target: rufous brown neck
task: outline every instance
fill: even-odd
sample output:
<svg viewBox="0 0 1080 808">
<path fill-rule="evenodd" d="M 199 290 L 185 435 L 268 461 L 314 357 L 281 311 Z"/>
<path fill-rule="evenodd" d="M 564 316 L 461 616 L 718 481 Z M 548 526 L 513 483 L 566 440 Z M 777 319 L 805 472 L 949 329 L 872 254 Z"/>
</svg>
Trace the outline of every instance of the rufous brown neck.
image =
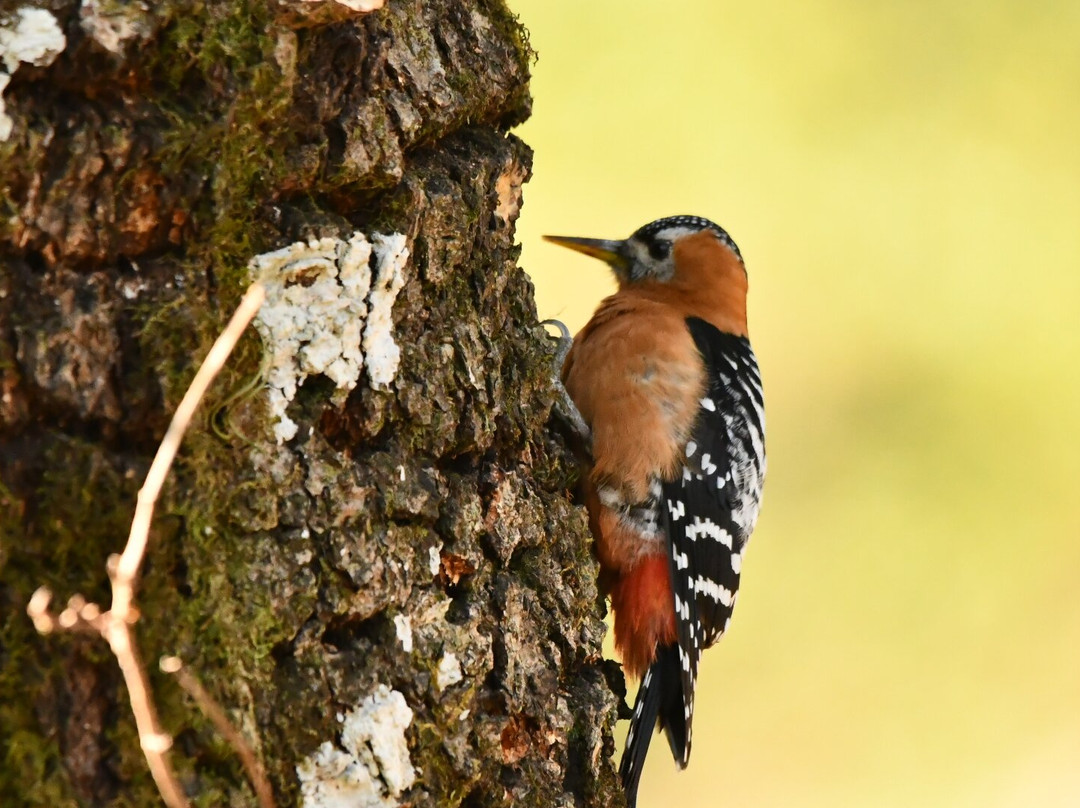
<svg viewBox="0 0 1080 808">
<path fill-rule="evenodd" d="M 740 259 L 710 232 L 703 231 L 680 239 L 674 245 L 673 251 L 675 274 L 669 281 L 639 284 L 650 298 L 669 301 L 690 316 L 700 317 L 724 332 L 743 337 L 748 336 L 746 303 L 748 286 L 747 274 Z"/>
</svg>

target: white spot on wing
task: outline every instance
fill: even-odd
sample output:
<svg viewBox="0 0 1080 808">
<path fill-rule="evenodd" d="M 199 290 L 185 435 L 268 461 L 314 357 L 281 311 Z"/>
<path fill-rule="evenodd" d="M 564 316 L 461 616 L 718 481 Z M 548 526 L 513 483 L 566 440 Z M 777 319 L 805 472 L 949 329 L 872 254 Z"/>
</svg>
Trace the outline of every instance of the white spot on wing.
<svg viewBox="0 0 1080 808">
<path fill-rule="evenodd" d="M 695 542 L 699 538 L 710 538 L 720 543 L 729 549 L 733 548 L 733 538 L 729 532 L 708 518 L 703 519 L 695 515 L 692 524 L 686 528 L 686 537 Z"/>
<path fill-rule="evenodd" d="M 685 508 L 684 503 L 680 500 L 673 501 L 668 499 L 667 504 L 672 519 L 676 521 L 682 519 L 685 515 Z"/>
<path fill-rule="evenodd" d="M 703 576 L 698 576 L 692 583 L 692 587 L 693 591 L 706 596 L 726 607 L 733 607 L 733 593 L 729 590 L 716 582 Z"/>
<path fill-rule="evenodd" d="M 718 468 L 715 464 L 711 462 L 711 453 L 706 453 L 702 455 L 701 464 L 702 469 L 706 474 L 711 476 L 716 472 Z"/>
</svg>

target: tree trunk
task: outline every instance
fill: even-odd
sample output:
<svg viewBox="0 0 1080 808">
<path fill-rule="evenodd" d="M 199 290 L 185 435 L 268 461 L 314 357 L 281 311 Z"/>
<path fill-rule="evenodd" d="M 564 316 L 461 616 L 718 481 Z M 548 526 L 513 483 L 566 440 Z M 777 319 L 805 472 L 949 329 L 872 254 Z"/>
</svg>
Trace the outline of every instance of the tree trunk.
<svg viewBox="0 0 1080 808">
<path fill-rule="evenodd" d="M 122 550 L 139 486 L 170 416 L 211 343 L 255 273 L 265 278 L 272 296 L 202 406 L 158 509 L 139 593 L 137 633 L 182 785 L 197 805 L 255 805 L 236 756 L 155 662 L 163 654 L 179 654 L 255 746 L 282 805 L 612 805 L 621 800 L 610 758 L 621 675 L 599 655 L 604 632 L 586 521 L 567 493 L 575 467 L 551 417 L 551 356 L 512 237 L 531 152 L 505 130 L 528 116 L 528 38 L 501 0 L 387 0 L 329 0 L 127 3 L 110 0 L 50 0 L 46 10 L 0 0 L 0 663 L 0 803 L 7 805 L 153 805 L 159 802 L 141 754 L 122 680 L 106 644 L 91 635 L 37 635 L 24 610 L 32 591 L 45 584 L 62 600 L 78 592 L 108 609 L 107 555 Z"/>
</svg>

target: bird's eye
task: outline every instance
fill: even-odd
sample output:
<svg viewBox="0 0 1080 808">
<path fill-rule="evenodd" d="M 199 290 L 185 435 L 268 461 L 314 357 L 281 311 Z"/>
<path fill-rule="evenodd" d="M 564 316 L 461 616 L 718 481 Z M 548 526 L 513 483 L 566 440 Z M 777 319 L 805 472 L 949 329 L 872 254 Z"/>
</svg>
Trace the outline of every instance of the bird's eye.
<svg viewBox="0 0 1080 808">
<path fill-rule="evenodd" d="M 650 243 L 648 249 L 651 257 L 656 260 L 664 260 L 669 255 L 671 246 L 670 242 L 663 240 L 655 240 Z"/>
</svg>

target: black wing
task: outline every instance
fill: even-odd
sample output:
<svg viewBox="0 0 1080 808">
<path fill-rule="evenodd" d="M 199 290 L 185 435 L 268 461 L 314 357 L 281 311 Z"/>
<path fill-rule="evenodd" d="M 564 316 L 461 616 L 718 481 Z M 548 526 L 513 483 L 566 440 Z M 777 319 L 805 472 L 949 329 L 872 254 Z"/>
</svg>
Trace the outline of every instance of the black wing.
<svg viewBox="0 0 1080 808">
<path fill-rule="evenodd" d="M 686 448 L 686 463 L 679 478 L 663 485 L 662 519 L 670 545 L 670 566 L 676 616 L 685 728 L 668 728 L 668 737 L 677 761 L 684 767 L 689 759 L 696 676 L 701 651 L 715 643 L 728 627 L 738 590 L 743 548 L 755 517 L 764 465 L 761 387 L 756 362 L 747 340 L 722 332 L 703 320 L 690 317 L 686 323 L 704 360 L 708 375 L 707 393 L 702 400 L 695 428 Z M 755 489 L 752 515 L 748 514 L 747 489 Z"/>
</svg>

